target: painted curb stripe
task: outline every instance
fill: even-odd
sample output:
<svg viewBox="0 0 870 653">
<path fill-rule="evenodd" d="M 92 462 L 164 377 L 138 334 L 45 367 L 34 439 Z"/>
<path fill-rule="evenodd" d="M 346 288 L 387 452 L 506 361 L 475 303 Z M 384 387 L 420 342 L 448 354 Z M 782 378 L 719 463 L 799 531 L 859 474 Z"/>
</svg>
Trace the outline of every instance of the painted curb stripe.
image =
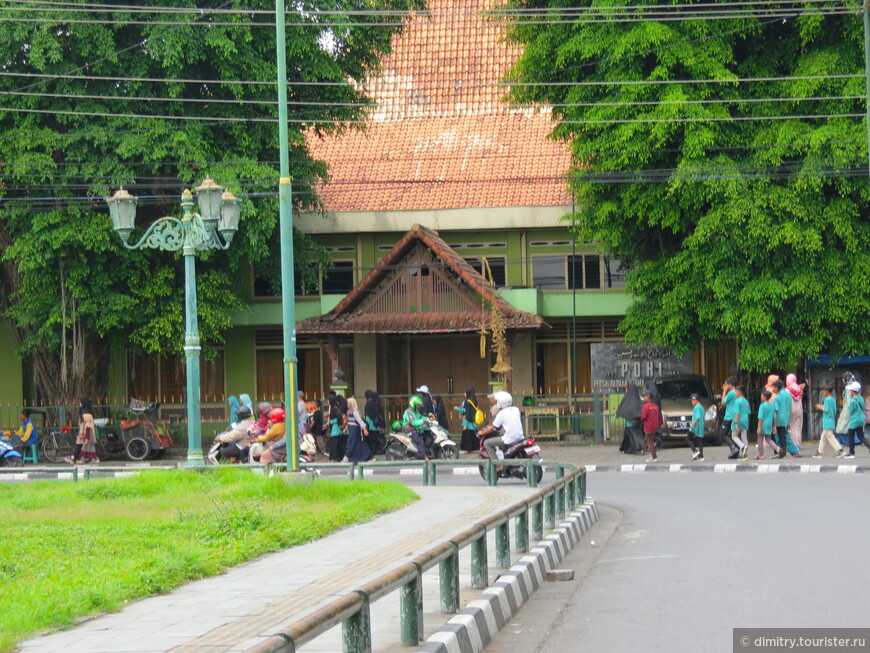
<svg viewBox="0 0 870 653">
<path fill-rule="evenodd" d="M 598 512 L 593 499 L 589 499 L 581 509 L 571 512 L 554 531 L 521 557 L 511 568 L 500 575 L 493 584 L 481 592 L 480 597 L 469 603 L 415 650 L 419 653 L 481 653 L 498 631 L 505 627 L 523 604 L 543 585 L 546 572 L 555 567 L 579 541 L 588 528 L 598 520 Z"/>
</svg>

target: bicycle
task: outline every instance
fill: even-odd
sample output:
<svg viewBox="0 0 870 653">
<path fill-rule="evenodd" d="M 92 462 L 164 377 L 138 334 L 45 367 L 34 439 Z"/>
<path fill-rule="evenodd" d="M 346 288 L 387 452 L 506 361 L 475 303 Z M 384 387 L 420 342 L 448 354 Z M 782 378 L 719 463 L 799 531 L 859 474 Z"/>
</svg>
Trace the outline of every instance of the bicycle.
<svg viewBox="0 0 870 653">
<path fill-rule="evenodd" d="M 73 431 L 73 427 L 61 427 L 49 430 L 47 434 L 43 435 L 40 439 L 39 447 L 41 456 L 46 460 L 53 463 L 62 463 L 66 457 L 71 456 L 75 442 L 76 435 Z"/>
</svg>

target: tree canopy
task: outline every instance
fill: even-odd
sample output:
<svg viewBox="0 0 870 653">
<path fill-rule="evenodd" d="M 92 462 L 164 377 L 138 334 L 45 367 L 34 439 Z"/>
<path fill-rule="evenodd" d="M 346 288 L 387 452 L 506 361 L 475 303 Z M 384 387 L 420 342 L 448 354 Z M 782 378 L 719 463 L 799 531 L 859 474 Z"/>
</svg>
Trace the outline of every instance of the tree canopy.
<svg viewBox="0 0 870 653">
<path fill-rule="evenodd" d="M 147 353 L 179 353 L 183 342 L 183 270 L 179 255 L 154 251 L 127 252 L 111 229 L 104 198 L 121 185 L 140 198 L 136 223 L 144 227 L 162 215 L 180 215 L 180 192 L 208 175 L 244 199 L 240 231 L 229 251 L 197 258 L 200 330 L 205 343 L 218 343 L 234 309 L 240 308 L 248 266 L 275 273 L 278 248 L 277 219 L 278 148 L 274 5 L 266 0 L 179 0 L 171 4 L 149 0 L 131 5 L 99 5 L 79 0 L 72 3 L 4 3 L 0 15 L 0 307 L 17 328 L 21 351 L 34 361 L 36 380 L 44 399 L 105 391 L 106 343 L 118 336 Z M 303 141 L 305 130 L 323 132 L 351 128 L 364 118 L 368 101 L 358 82 L 377 70 L 380 55 L 389 51 L 391 35 L 401 28 L 401 11 L 422 6 L 422 0 L 308 0 L 294 4 L 287 18 L 291 166 L 295 208 L 317 209 L 314 183 L 328 174 L 324 164 L 313 159 Z M 329 262 L 325 251 L 296 231 L 296 259 L 310 283 L 314 264 Z"/>
<path fill-rule="evenodd" d="M 551 107 L 556 124 L 552 137 L 570 142 L 575 160 L 569 178 L 577 208 L 570 218 L 579 238 L 597 243 L 622 261 L 629 271 L 627 288 L 635 298 L 622 324 L 628 340 L 639 343 L 655 342 L 685 352 L 704 340 L 736 339 L 740 347 L 740 367 L 754 372 L 790 365 L 805 357 L 870 351 L 870 324 L 866 319 L 866 280 L 870 271 L 870 227 L 868 223 L 867 130 L 863 117 L 866 96 L 861 15 L 834 11 L 835 3 L 778 5 L 750 11 L 728 2 L 673 6 L 655 2 L 616 3 L 609 1 L 513 0 L 506 14 L 512 16 L 509 38 L 524 50 L 510 76 L 512 100 Z"/>
</svg>

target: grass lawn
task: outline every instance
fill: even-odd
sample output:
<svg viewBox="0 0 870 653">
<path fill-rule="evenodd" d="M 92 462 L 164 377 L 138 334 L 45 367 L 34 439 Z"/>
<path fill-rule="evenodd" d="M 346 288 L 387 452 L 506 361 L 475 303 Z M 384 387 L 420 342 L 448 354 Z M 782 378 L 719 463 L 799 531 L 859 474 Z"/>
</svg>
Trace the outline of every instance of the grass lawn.
<svg viewBox="0 0 870 653">
<path fill-rule="evenodd" d="M 73 483 L 45 482 L 22 484 L 0 484 L 0 520 L 4 550 L 0 563 L 0 589 L 5 613 L 0 621 L 0 652 L 12 651 L 18 642 L 47 629 L 69 626 L 82 616 L 121 609 L 126 601 L 166 592 L 190 580 L 217 574 L 226 568 L 268 552 L 314 540 L 343 527 L 401 507 L 418 497 L 413 491 L 398 483 L 317 480 L 310 485 L 290 486 L 281 479 L 260 476 L 243 469 L 219 468 L 200 473 L 179 470 L 144 472 L 134 477 Z"/>
</svg>

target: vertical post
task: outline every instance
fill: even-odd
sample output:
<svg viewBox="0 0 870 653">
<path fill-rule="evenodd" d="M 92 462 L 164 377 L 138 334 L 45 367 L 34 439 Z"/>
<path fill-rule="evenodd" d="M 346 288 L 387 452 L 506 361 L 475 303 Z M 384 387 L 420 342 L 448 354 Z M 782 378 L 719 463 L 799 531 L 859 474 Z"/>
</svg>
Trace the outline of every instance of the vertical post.
<svg viewBox="0 0 870 653">
<path fill-rule="evenodd" d="M 486 530 L 484 529 L 479 538 L 472 541 L 470 546 L 471 560 L 471 585 L 472 589 L 484 589 L 488 584 L 488 568 L 487 549 Z"/>
<path fill-rule="evenodd" d="M 449 557 L 439 563 L 439 577 L 441 608 L 442 613 L 447 614 L 451 614 L 456 613 L 459 609 L 460 592 L 459 591 L 459 557 L 458 548 L 454 547 L 454 551 Z"/>
<path fill-rule="evenodd" d="M 422 464 L 423 466 L 423 485 L 428 487 L 429 483 L 429 464 L 424 460 Z"/>
<path fill-rule="evenodd" d="M 496 566 L 506 569 L 510 567 L 511 560 L 510 557 L 509 531 L 508 520 L 503 523 L 498 525 L 495 530 Z"/>
<path fill-rule="evenodd" d="M 593 410 L 594 432 L 594 442 L 597 444 L 601 443 L 603 439 L 602 395 L 598 386 L 593 386 Z"/>
<path fill-rule="evenodd" d="M 400 635 L 402 644 L 408 646 L 416 646 L 423 638 L 423 610 L 422 587 L 422 570 L 416 564 L 418 572 L 415 579 L 404 585 L 400 588 Z"/>
<path fill-rule="evenodd" d="M 292 416 L 288 430 L 288 471 L 299 472 L 298 449 L 298 427 L 296 415 L 297 386 L 296 373 L 296 334 L 292 204 L 292 193 L 289 166 L 289 141 L 288 124 L 285 22 L 284 0 L 276 0 L 276 54 L 277 64 L 279 148 L 280 171 L 279 188 L 279 227 L 280 237 L 284 380 L 284 395 L 286 411 Z"/>
<path fill-rule="evenodd" d="M 370 653 L 372 649 L 372 641 L 369 597 L 363 592 L 357 591 L 362 599 L 362 603 L 358 612 L 342 622 L 342 633 L 343 653 Z"/>
<path fill-rule="evenodd" d="M 532 524 L 531 528 L 532 534 L 533 541 L 540 541 L 543 537 L 543 517 L 544 499 L 532 506 Z"/>
<path fill-rule="evenodd" d="M 867 95 L 866 102 L 867 113 L 868 145 L 868 163 L 870 163 L 870 0 L 864 0 L 863 14 L 864 36 L 865 62 L 865 70 Z"/>
<path fill-rule="evenodd" d="M 555 529 L 555 491 L 551 494 L 550 494 L 544 498 L 545 506 L 545 513 L 544 517 L 546 526 L 549 529 Z"/>
<path fill-rule="evenodd" d="M 528 508 L 526 507 L 515 519 L 515 550 L 522 553 L 527 552 L 529 547 L 528 524 Z"/>
<path fill-rule="evenodd" d="M 182 196 L 184 235 L 183 253 L 185 276 L 185 334 L 184 349 L 186 360 L 187 420 L 188 449 L 187 454 L 186 467 L 191 468 L 205 467 L 202 450 L 200 396 L 200 344 L 198 328 L 196 281 L 195 276 L 195 248 L 189 239 L 188 228 L 190 224 L 193 201 L 189 191 L 185 191 Z"/>
<path fill-rule="evenodd" d="M 586 502 L 586 487 L 587 473 L 584 467 L 583 473 L 580 478 L 580 493 L 579 502 L 582 504 Z"/>
<path fill-rule="evenodd" d="M 429 467 L 429 485 L 434 486 L 436 485 L 436 473 L 437 467 L 433 461 L 429 461 L 428 463 L 424 461 L 424 464 Z"/>
</svg>

